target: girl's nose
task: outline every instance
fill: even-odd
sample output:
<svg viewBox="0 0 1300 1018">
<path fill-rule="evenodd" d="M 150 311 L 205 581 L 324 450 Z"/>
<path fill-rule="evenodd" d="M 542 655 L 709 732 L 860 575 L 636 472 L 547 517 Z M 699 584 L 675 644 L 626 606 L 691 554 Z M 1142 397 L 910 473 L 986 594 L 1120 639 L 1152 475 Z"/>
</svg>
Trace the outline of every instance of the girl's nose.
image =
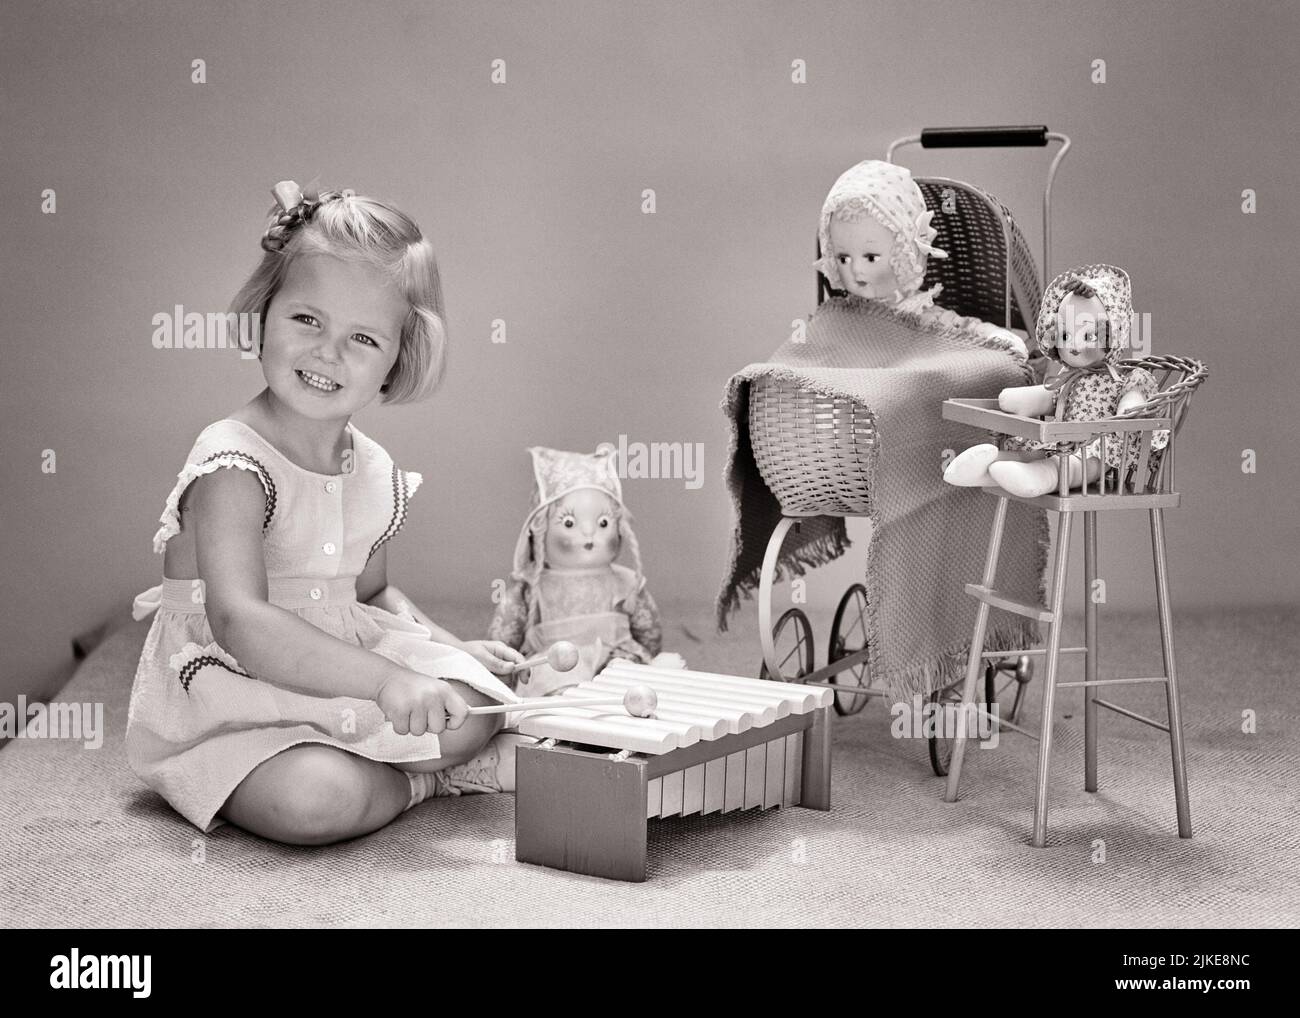
<svg viewBox="0 0 1300 1018">
<path fill-rule="evenodd" d="M 341 358 L 342 342 L 337 338 L 326 336 L 321 338 L 316 349 L 316 354 L 320 359 L 332 362 L 338 362 Z"/>
</svg>

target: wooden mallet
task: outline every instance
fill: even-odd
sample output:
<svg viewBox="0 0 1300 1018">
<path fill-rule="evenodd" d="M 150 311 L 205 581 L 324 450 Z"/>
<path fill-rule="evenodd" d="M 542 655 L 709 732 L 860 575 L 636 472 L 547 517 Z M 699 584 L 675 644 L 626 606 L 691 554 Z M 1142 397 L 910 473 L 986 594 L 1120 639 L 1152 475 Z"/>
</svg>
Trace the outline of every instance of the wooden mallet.
<svg viewBox="0 0 1300 1018">
<path fill-rule="evenodd" d="M 511 675 L 513 675 L 541 664 L 547 664 L 556 671 L 565 672 L 573 669 L 579 661 L 579 652 L 576 645 L 568 641 L 557 641 L 543 654 L 537 655 L 511 667 Z"/>
<path fill-rule="evenodd" d="M 469 708 L 469 715 L 484 715 L 510 713 L 526 710 L 538 709 L 549 710 L 622 705 L 632 717 L 653 718 L 657 704 L 657 694 L 650 686 L 636 685 L 628 688 L 622 696 L 580 698 L 576 697 L 552 697 L 524 700 L 514 703 Z"/>
</svg>

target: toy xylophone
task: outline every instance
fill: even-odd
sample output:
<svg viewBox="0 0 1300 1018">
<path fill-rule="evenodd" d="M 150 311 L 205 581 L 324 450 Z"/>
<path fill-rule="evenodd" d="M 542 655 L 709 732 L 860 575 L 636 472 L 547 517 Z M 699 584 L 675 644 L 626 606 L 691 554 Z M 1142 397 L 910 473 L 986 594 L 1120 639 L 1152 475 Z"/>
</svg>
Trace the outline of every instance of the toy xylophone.
<svg viewBox="0 0 1300 1018">
<path fill-rule="evenodd" d="M 615 697 L 635 686 L 649 686 L 659 698 L 653 718 L 633 717 L 616 705 L 529 711 L 516 722 L 519 732 L 544 740 L 535 746 L 519 746 L 516 761 L 516 859 L 601 877 L 637 881 L 645 880 L 648 819 L 787 805 L 826 810 L 830 807 L 830 709 L 833 693 L 827 689 L 679 669 L 658 668 L 615 659 L 598 676 L 554 699 Z"/>
</svg>

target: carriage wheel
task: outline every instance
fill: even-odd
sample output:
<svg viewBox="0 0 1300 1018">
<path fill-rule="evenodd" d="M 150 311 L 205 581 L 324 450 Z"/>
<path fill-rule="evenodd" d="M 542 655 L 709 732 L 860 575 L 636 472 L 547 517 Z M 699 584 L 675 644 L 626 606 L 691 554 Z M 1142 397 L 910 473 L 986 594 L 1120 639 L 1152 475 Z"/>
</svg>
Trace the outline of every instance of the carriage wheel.
<svg viewBox="0 0 1300 1018">
<path fill-rule="evenodd" d="M 947 736 L 940 713 L 937 719 L 938 723 L 934 734 L 927 734 L 928 751 L 933 772 L 940 777 L 947 776 L 952 753 L 952 739 Z M 960 705 L 961 699 L 963 681 L 931 694 L 930 703 L 938 705 L 941 711 L 946 704 Z M 995 702 L 997 666 L 991 662 L 985 667 L 985 705 L 991 705 Z M 992 713 L 996 713 L 991 706 L 985 706 Z"/>
<path fill-rule="evenodd" d="M 845 591 L 836 610 L 831 629 L 828 663 L 833 663 L 867 647 L 867 593 L 863 584 L 854 584 Z M 869 664 L 865 660 L 831 676 L 830 683 L 861 689 L 870 688 Z M 869 700 L 868 696 L 836 693 L 832 703 L 837 714 L 847 716 L 860 712 Z"/>
<path fill-rule="evenodd" d="M 1006 699 L 1014 683 L 1014 693 L 1010 710 L 998 714 L 1014 724 L 1018 721 L 1018 715 L 1027 684 L 1031 681 L 1034 673 L 1033 659 L 1026 655 L 1022 655 L 1017 658 L 1005 658 L 995 663 L 996 672 L 994 676 L 995 681 L 998 673 L 1011 675 L 1012 679 L 1002 684 L 1002 688 L 988 694 L 990 703 L 1001 702 Z"/>
<path fill-rule="evenodd" d="M 780 667 L 780 675 L 772 676 L 765 661 L 760 672 L 760 679 L 795 682 L 814 670 L 814 648 L 812 627 L 806 614 L 798 608 L 791 608 L 780 617 L 773 630 L 772 638 L 775 649 L 775 658 Z"/>
</svg>

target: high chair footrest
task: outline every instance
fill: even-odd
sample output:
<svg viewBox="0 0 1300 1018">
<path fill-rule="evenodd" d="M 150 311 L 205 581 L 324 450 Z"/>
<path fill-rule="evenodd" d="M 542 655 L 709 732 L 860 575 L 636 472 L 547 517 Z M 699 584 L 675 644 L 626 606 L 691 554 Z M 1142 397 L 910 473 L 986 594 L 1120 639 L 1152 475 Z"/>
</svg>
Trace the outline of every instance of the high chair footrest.
<svg viewBox="0 0 1300 1018">
<path fill-rule="evenodd" d="M 965 591 L 979 600 L 992 606 L 1043 622 L 1055 622 L 1055 617 L 1053 613 L 1041 607 L 1018 601 L 996 589 L 978 584 L 966 584 Z"/>
</svg>

